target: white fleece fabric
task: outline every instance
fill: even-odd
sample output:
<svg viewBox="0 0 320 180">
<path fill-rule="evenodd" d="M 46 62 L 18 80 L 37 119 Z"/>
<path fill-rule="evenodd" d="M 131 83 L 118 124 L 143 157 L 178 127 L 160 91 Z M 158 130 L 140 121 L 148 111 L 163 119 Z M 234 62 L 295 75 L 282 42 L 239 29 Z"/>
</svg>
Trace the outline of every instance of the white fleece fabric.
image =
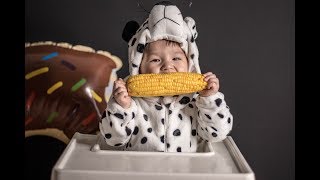
<svg viewBox="0 0 320 180">
<path fill-rule="evenodd" d="M 233 122 L 233 118 L 221 92 L 217 93 L 208 97 L 201 97 L 196 93 L 173 96 L 157 97 L 132 97 L 131 106 L 127 109 L 122 108 L 115 100 L 112 95 L 103 114 L 101 122 L 99 123 L 100 131 L 108 145 L 120 147 L 124 150 L 141 151 L 185 152 L 197 152 L 198 145 L 204 141 L 209 142 L 215 142 L 222 141 L 232 129 Z M 162 4 L 160 3 L 155 5 L 151 11 L 148 19 L 143 23 L 129 42 L 129 67 L 130 75 L 134 75 L 139 74 L 139 69 L 142 58 L 144 48 L 146 44 L 158 40 L 165 39 L 178 42 L 187 56 L 189 65 L 189 72 L 196 72 L 201 73 L 198 61 L 199 53 L 195 41 L 197 34 L 194 20 L 190 17 L 183 18 L 179 9 L 174 5 L 166 3 Z"/>
</svg>

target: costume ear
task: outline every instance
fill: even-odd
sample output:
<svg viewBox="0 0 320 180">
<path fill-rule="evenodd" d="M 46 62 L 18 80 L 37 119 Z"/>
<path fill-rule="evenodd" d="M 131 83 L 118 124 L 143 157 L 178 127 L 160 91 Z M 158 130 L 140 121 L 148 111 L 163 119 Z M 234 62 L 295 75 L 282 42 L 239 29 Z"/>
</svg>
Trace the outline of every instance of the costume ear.
<svg viewBox="0 0 320 180">
<path fill-rule="evenodd" d="M 139 28 L 139 24 L 135 21 L 131 21 L 127 22 L 123 30 L 122 35 L 123 40 L 126 40 L 124 41 L 129 42 L 131 38 L 135 35 L 136 32 Z"/>
<path fill-rule="evenodd" d="M 189 17 L 185 17 L 184 20 L 186 23 L 191 32 L 194 39 L 196 39 L 198 35 L 196 28 L 196 24 L 193 18 Z"/>
</svg>

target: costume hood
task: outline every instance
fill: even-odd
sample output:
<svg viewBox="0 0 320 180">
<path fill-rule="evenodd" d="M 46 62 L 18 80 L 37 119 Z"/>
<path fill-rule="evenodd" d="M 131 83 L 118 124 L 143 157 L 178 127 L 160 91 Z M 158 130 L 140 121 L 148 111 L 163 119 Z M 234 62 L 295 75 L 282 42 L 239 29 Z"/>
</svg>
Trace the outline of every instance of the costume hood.
<svg viewBox="0 0 320 180">
<path fill-rule="evenodd" d="M 198 60 L 199 54 L 197 46 L 195 40 L 198 34 L 196 28 L 195 21 L 190 17 L 185 17 L 184 19 L 181 13 L 177 6 L 168 1 L 164 1 L 154 5 L 148 17 L 140 27 L 137 22 L 133 21 L 128 22 L 125 27 L 122 35 L 123 39 L 127 41 L 129 46 L 128 51 L 129 69 L 130 75 L 135 75 L 139 74 L 139 70 L 143 55 L 146 44 L 159 40 L 163 39 L 178 42 L 180 46 L 185 53 L 188 59 L 189 67 L 189 72 L 194 72 L 201 73 Z"/>
</svg>

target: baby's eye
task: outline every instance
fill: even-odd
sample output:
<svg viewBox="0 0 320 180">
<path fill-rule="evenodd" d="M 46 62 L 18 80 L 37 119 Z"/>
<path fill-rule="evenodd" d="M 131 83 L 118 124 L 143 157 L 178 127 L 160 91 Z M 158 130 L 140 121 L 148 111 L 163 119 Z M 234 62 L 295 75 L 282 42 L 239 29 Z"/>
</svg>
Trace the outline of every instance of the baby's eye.
<svg viewBox="0 0 320 180">
<path fill-rule="evenodd" d="M 173 58 L 173 60 L 180 60 L 182 59 L 178 57 L 174 57 L 176 58 Z"/>
<path fill-rule="evenodd" d="M 160 59 L 153 59 L 149 62 L 160 62 Z"/>
</svg>

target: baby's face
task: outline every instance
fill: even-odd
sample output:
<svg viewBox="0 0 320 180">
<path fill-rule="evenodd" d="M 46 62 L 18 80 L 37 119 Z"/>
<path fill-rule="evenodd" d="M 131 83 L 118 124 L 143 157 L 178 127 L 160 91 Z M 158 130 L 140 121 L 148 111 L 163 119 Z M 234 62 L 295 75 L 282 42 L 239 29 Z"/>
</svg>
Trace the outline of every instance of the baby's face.
<svg viewBox="0 0 320 180">
<path fill-rule="evenodd" d="M 188 61 L 186 56 L 184 52 L 178 44 L 174 43 L 172 43 L 168 44 L 168 42 L 164 40 L 158 40 L 160 41 L 156 41 L 149 44 L 144 53 L 142 61 L 140 67 L 140 74 L 153 73 L 160 73 L 181 72 L 188 72 Z"/>
</svg>

